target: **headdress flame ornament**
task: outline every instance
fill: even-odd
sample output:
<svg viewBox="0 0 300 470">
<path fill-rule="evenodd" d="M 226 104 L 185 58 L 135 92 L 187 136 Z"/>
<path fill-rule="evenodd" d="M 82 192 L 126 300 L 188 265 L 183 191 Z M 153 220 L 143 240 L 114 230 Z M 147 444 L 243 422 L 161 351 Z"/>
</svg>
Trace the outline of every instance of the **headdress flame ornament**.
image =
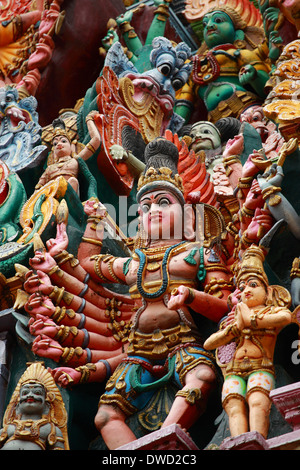
<svg viewBox="0 0 300 470">
<path fill-rule="evenodd" d="M 202 0 L 186 0 L 184 15 L 189 22 L 201 21 L 207 12 L 214 10 L 215 11 L 221 10 L 228 12 L 229 10 L 233 11 L 240 16 L 241 20 L 245 26 L 252 26 L 261 28 L 263 26 L 262 17 L 259 10 L 251 0 L 214 0 L 206 2 Z M 239 25 L 239 29 L 244 29 Z"/>
<path fill-rule="evenodd" d="M 67 130 L 64 122 L 63 119 L 59 118 L 56 118 L 52 123 L 53 129 L 52 138 L 52 142 L 56 136 L 65 136 L 71 143 L 72 141 L 72 140 L 71 136 Z"/>
</svg>

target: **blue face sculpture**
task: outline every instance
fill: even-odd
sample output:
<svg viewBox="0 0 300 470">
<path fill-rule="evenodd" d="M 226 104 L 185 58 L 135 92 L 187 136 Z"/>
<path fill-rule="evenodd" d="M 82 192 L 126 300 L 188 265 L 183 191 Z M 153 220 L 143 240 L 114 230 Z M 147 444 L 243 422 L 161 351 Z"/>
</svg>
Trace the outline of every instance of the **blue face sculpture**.
<svg viewBox="0 0 300 470">
<path fill-rule="evenodd" d="M 175 48 L 173 45 L 168 39 L 161 37 L 156 37 L 152 43 L 153 49 L 150 56 L 150 60 L 153 68 L 141 76 L 151 78 L 159 85 L 160 93 L 167 93 L 174 98 L 175 96 L 175 92 L 181 88 L 186 82 L 191 71 L 191 63 L 186 62 L 192 53 L 190 49 L 185 43 L 179 43 Z"/>
</svg>

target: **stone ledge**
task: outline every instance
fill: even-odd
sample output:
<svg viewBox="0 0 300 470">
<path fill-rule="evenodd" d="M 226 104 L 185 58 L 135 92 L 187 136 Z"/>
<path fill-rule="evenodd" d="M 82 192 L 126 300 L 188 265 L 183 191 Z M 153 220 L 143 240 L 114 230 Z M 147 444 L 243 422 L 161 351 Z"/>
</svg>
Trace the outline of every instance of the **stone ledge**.
<svg viewBox="0 0 300 470">
<path fill-rule="evenodd" d="M 235 437 L 229 437 L 224 440 L 220 446 L 220 450 L 269 450 L 268 440 L 267 442 L 261 434 L 255 431 L 247 432 Z"/>
<path fill-rule="evenodd" d="M 138 439 L 128 444 L 122 446 L 115 450 L 200 450 L 196 445 L 189 435 L 179 426 L 176 423 L 167 427 L 160 429 Z"/>
<path fill-rule="evenodd" d="M 300 430 L 296 430 L 270 439 L 269 438 L 267 442 L 269 447 L 269 450 L 300 450 Z"/>
</svg>

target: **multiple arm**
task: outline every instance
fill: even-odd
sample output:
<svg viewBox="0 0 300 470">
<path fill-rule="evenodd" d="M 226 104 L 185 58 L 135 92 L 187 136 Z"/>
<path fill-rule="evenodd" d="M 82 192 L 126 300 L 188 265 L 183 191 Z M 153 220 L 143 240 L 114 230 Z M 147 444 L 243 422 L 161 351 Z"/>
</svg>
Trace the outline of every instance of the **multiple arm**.
<svg viewBox="0 0 300 470">
<path fill-rule="evenodd" d="M 29 296 L 25 309 L 31 316 L 29 324 L 31 333 L 36 336 L 32 348 L 35 353 L 44 357 L 48 357 L 62 364 L 62 368 L 55 369 L 53 373 L 58 375 L 60 383 L 66 383 L 69 379 L 73 383 L 85 380 L 104 380 L 125 355 L 125 344 L 127 336 L 127 330 L 132 313 L 133 301 L 126 296 L 117 294 L 99 285 L 99 280 L 94 271 L 94 261 L 90 263 L 90 255 L 95 256 L 99 251 L 99 243 L 93 244 L 91 254 L 89 235 L 95 237 L 95 231 L 90 227 L 96 223 L 94 218 L 89 221 L 82 242 L 81 253 L 88 253 L 88 259 L 86 263 L 81 263 L 66 251 L 68 240 L 65 224 L 57 224 L 57 237 L 47 242 L 48 252 L 36 252 L 30 263 L 34 271 L 29 271 L 26 276 L 24 287 Z M 110 275 L 113 283 L 114 272 L 124 276 L 121 264 L 113 263 L 107 270 L 107 282 Z M 86 265 L 91 270 L 94 280 L 85 269 Z M 89 202 L 94 206 L 99 206 L 97 201 Z M 70 369 L 65 376 L 64 371 L 66 367 Z M 102 223 L 98 228 L 101 236 Z M 92 239 L 99 241 L 98 237 Z"/>
<path fill-rule="evenodd" d="M 94 120 L 95 116 L 97 116 L 98 113 L 96 111 L 92 111 L 87 115 L 86 119 L 87 127 L 91 138 L 87 145 L 84 147 L 76 157 L 77 158 L 81 158 L 84 160 L 88 160 L 96 151 L 99 147 L 101 143 L 101 137 Z"/>
</svg>

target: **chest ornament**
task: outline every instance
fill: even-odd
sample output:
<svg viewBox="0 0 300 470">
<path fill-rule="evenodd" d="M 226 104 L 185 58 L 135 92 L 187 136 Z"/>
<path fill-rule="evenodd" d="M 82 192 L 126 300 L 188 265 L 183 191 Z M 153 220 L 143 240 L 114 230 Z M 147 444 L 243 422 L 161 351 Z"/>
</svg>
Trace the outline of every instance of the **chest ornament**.
<svg viewBox="0 0 300 470">
<path fill-rule="evenodd" d="M 169 248 L 161 247 L 166 251 L 162 254 L 159 249 L 136 249 L 135 254 L 139 260 L 139 267 L 137 273 L 137 288 L 141 296 L 146 299 L 157 299 L 165 294 L 169 286 L 169 263 L 171 258 L 185 249 L 187 242 L 184 241 L 177 244 L 167 247 Z M 161 271 L 161 282 L 159 287 L 156 291 L 152 292 L 147 291 L 144 286 L 144 280 L 147 269 L 151 272 L 158 270 L 159 268 Z"/>
</svg>

